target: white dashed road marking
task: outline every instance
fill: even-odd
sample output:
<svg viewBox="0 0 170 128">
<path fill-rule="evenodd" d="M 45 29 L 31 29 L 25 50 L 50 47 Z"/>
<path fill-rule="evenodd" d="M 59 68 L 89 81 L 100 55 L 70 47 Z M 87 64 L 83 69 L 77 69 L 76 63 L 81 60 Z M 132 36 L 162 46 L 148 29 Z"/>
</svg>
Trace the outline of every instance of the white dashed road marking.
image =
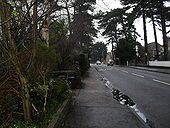
<svg viewBox="0 0 170 128">
<path fill-rule="evenodd" d="M 153 79 L 153 81 L 167 85 L 170 85 L 170 83 L 165 82 L 155 79 Z"/>
<path fill-rule="evenodd" d="M 123 71 L 121 72 L 128 73 L 128 72 L 124 70 L 120 70 Z"/>
<path fill-rule="evenodd" d="M 132 75 L 137 76 L 143 78 L 145 77 L 143 76 L 138 74 L 132 73 Z"/>
</svg>

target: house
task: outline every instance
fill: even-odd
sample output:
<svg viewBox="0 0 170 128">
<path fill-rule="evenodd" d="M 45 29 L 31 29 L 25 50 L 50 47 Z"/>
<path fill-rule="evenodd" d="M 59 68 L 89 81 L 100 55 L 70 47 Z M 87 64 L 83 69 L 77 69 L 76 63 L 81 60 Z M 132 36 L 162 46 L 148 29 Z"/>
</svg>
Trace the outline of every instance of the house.
<svg viewBox="0 0 170 128">
<path fill-rule="evenodd" d="M 106 58 L 106 63 L 107 63 L 111 60 L 113 59 L 112 54 L 111 52 L 108 52 Z"/>
<path fill-rule="evenodd" d="M 155 42 L 152 42 L 148 44 L 148 59 L 151 60 L 155 60 L 156 58 L 156 46 Z M 163 46 L 158 43 L 158 55 L 161 56 L 162 56 L 164 50 Z"/>
</svg>

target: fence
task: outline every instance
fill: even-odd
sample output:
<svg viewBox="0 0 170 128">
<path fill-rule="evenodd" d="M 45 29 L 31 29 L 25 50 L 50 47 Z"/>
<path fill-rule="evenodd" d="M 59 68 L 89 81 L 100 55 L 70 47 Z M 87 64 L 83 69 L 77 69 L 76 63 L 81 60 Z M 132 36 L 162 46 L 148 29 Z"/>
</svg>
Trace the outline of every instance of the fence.
<svg viewBox="0 0 170 128">
<path fill-rule="evenodd" d="M 155 66 L 166 67 L 170 67 L 170 61 L 149 61 L 149 66 Z"/>
</svg>

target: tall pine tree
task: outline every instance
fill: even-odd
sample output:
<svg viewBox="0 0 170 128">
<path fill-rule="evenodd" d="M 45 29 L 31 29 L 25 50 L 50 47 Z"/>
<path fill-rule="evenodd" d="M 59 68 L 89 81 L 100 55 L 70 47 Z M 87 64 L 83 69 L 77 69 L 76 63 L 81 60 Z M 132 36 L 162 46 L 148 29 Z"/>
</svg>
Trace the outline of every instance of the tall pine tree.
<svg viewBox="0 0 170 128">
<path fill-rule="evenodd" d="M 73 32 L 71 36 L 72 36 L 72 38 L 78 47 L 78 48 L 82 50 L 86 50 L 91 46 L 93 39 L 96 35 L 97 30 L 94 27 L 93 21 L 94 17 L 90 12 L 92 12 L 94 11 L 94 7 L 93 6 L 96 2 L 96 0 L 75 0 L 74 5 L 74 16 L 72 26 L 72 32 Z"/>
</svg>

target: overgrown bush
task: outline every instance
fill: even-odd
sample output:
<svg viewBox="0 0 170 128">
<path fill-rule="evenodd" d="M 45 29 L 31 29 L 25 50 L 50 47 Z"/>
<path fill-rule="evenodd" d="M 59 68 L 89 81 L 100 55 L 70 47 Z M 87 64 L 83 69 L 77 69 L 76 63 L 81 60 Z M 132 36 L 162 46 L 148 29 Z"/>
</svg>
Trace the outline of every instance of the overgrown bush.
<svg viewBox="0 0 170 128">
<path fill-rule="evenodd" d="M 84 75 L 89 68 L 90 67 L 89 60 L 87 55 L 83 53 L 82 52 L 79 56 L 79 61 L 78 59 L 79 63 L 79 64 L 81 75 Z"/>
<path fill-rule="evenodd" d="M 4 128 L 9 127 L 9 125 L 14 123 L 19 120 L 22 120 L 23 115 L 22 110 L 22 106 L 21 99 L 20 95 L 14 94 L 7 94 L 7 95 L 1 98 L 0 101 L 0 127 Z"/>
<path fill-rule="evenodd" d="M 57 97 L 61 96 L 64 92 L 68 90 L 68 85 L 67 81 L 63 79 L 58 78 L 55 80 L 51 81 L 51 83 L 49 84 L 51 84 L 50 88 L 49 92 L 50 90 L 50 97 L 51 99 L 55 99 Z"/>
<path fill-rule="evenodd" d="M 68 89 L 68 83 L 63 79 L 55 79 L 57 80 L 52 80 L 48 82 L 47 81 L 45 85 L 38 84 L 33 87 L 30 92 L 31 92 L 32 102 L 33 102 L 35 106 L 37 106 L 39 110 L 37 111 L 42 112 L 43 110 L 44 101 L 46 94 L 47 96 L 47 106 L 52 102 L 58 100 L 62 97 L 62 93 L 63 95 Z"/>
<path fill-rule="evenodd" d="M 38 84 L 31 89 L 31 100 L 35 107 L 33 114 L 34 114 L 34 118 L 37 124 L 38 123 L 41 127 L 44 125 L 48 125 L 48 124 L 51 120 L 54 113 L 61 104 L 70 94 L 68 89 L 69 89 L 67 81 L 66 81 L 63 79 L 54 79 L 56 80 L 52 80 L 46 83 L 46 85 L 42 85 Z"/>
<path fill-rule="evenodd" d="M 17 121 L 19 122 L 17 122 L 12 126 L 9 128 L 37 128 L 39 127 L 35 124 L 30 122 Z"/>
<path fill-rule="evenodd" d="M 68 94 L 67 89 L 68 89 L 67 82 L 64 80 L 56 79 L 58 80 L 50 80 L 51 77 L 50 72 L 55 68 L 56 68 L 60 60 L 60 56 L 56 53 L 55 47 L 52 46 L 48 47 L 43 44 L 37 44 L 36 56 L 35 57 L 34 64 L 33 62 L 30 69 L 27 73 L 28 81 L 28 85 L 30 93 L 30 98 L 32 110 L 32 115 L 33 123 L 29 123 L 24 121 L 23 108 L 21 96 L 21 92 L 13 93 L 9 93 L 8 95 L 4 95 L 0 100 L 0 123 L 0 127 L 5 128 L 11 127 L 12 128 L 35 128 L 35 126 L 42 128 L 43 125 L 47 125 L 49 123 L 50 119 L 54 113 L 54 112 L 67 97 Z M 21 55 L 25 63 L 26 59 L 24 59 L 24 54 Z M 23 64 L 22 66 L 24 70 L 25 65 Z M 30 57 L 25 57 L 28 58 Z"/>
<path fill-rule="evenodd" d="M 21 96 L 18 94 L 9 94 L 2 98 L 0 101 L 0 127 L 5 128 L 11 127 L 12 128 L 45 128 L 52 119 L 54 114 L 63 102 L 70 94 L 68 83 L 63 79 L 56 79 L 54 80 L 48 81 L 47 80 L 46 85 L 35 84 L 37 85 L 31 87 L 30 90 L 31 102 L 33 107 L 32 111 L 33 117 L 33 121 L 32 123 L 26 122 L 24 122 L 23 117 L 22 103 Z M 45 112 L 44 110 L 45 96 L 47 95 L 46 104 L 45 106 L 46 110 Z M 46 92 L 47 89 L 47 94 Z"/>
<path fill-rule="evenodd" d="M 75 51 L 77 50 L 73 51 L 72 56 L 71 54 L 70 58 L 72 61 L 73 62 L 72 67 L 76 72 L 77 70 L 77 74 L 84 75 L 89 68 L 90 66 L 88 55 L 79 51 Z"/>
<path fill-rule="evenodd" d="M 34 66 L 31 73 L 29 73 L 30 75 L 30 80 L 32 83 L 30 84 L 33 84 L 38 82 L 38 83 L 42 84 L 42 82 L 45 83 L 45 81 L 50 79 L 49 72 L 50 72 L 55 68 L 57 67 L 61 60 L 60 55 L 56 53 L 56 48 L 55 46 L 51 46 L 47 47 L 45 44 L 39 43 L 38 42 L 36 49 L 36 54 L 35 59 Z"/>
</svg>

